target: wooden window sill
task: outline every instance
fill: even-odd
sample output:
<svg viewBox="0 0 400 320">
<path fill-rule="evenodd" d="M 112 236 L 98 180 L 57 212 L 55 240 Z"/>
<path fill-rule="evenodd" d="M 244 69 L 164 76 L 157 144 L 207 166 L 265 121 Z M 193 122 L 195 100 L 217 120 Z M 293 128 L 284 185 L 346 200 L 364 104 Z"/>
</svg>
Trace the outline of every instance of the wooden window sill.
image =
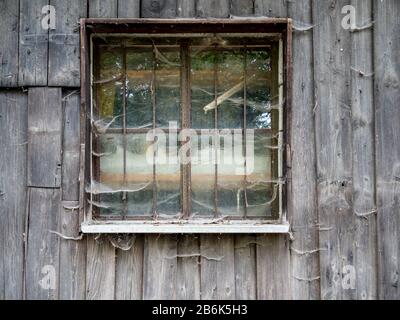
<svg viewBox="0 0 400 320">
<path fill-rule="evenodd" d="M 253 234 L 268 233 L 283 234 L 289 232 L 289 224 L 285 222 L 273 224 L 274 223 L 266 223 L 258 220 L 256 221 L 227 221 L 215 223 L 205 221 L 199 222 L 194 221 L 186 222 L 181 221 L 174 223 L 170 221 L 159 222 L 149 221 L 98 221 L 84 222 L 81 226 L 81 231 L 84 233 L 154 233 L 174 234 L 195 233 L 210 233 Z"/>
</svg>

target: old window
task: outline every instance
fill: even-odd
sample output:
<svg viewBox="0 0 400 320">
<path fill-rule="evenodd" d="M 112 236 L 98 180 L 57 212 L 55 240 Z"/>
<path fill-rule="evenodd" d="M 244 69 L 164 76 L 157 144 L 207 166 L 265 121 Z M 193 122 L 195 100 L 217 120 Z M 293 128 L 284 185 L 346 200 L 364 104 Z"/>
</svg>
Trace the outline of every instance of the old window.
<svg viewBox="0 0 400 320">
<path fill-rule="evenodd" d="M 264 24 L 253 20 L 251 28 L 242 22 L 228 24 L 202 21 L 170 24 L 139 20 L 122 21 L 86 20 L 82 22 L 82 38 L 83 72 L 82 88 L 85 93 L 84 136 L 82 140 L 85 152 L 82 192 L 84 216 L 82 231 L 88 232 L 286 232 L 284 193 L 285 188 L 284 149 L 287 102 L 285 98 L 287 89 L 288 21 L 280 18 L 273 24 L 264 19 Z"/>
</svg>

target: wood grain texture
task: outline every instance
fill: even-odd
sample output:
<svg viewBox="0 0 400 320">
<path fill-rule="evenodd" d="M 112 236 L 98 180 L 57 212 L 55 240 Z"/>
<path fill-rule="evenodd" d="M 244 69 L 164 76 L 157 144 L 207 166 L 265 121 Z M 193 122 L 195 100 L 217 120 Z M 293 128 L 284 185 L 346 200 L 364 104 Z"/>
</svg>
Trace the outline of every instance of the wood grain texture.
<svg viewBox="0 0 400 320">
<path fill-rule="evenodd" d="M 23 291 L 24 247 L 25 220 L 26 206 L 26 184 L 27 128 L 27 95 L 16 90 L 15 92 L 0 92 L 0 144 L 1 148 L 0 157 L 0 225 L 1 241 L 0 248 L 1 252 L 0 261 L 0 285 L 1 283 L 0 295 L 1 299 L 22 299 Z"/>
<path fill-rule="evenodd" d="M 0 43 L 2 44 L 0 47 L 0 87 L 16 87 L 18 84 L 18 53 L 19 23 L 19 1 L 11 0 L 5 0 L 0 2 Z"/>
<path fill-rule="evenodd" d="M 177 300 L 200 300 L 200 258 L 199 254 L 200 250 L 199 245 L 199 238 L 197 235 L 187 235 L 179 236 L 178 245 L 177 275 Z"/>
<path fill-rule="evenodd" d="M 374 1 L 374 17 L 375 25 L 374 29 L 375 75 L 375 86 L 374 90 L 375 98 L 376 136 L 376 165 L 377 199 L 379 270 L 379 299 L 400 299 L 399 269 L 400 255 L 399 237 L 400 233 L 399 227 L 400 197 L 400 125 L 400 111 L 399 107 L 400 95 L 400 43 L 399 39 L 400 29 L 400 2 L 393 0 L 387 1 Z"/>
<path fill-rule="evenodd" d="M 117 18 L 118 14 L 118 0 L 88 0 L 89 13 L 89 17 L 94 18 Z"/>
<path fill-rule="evenodd" d="M 44 88 L 30 88 L 28 94 L 28 186 L 41 187 L 60 187 L 61 181 L 61 123 L 62 119 L 61 88 Z"/>
<path fill-rule="evenodd" d="M 287 5 L 289 1 L 285 0 L 255 0 L 254 3 L 254 11 L 256 16 L 277 17 L 287 17 L 287 14 L 288 10 Z"/>
<path fill-rule="evenodd" d="M 177 17 L 186 18 L 194 18 L 196 14 L 196 1 L 194 0 L 177 0 Z"/>
<path fill-rule="evenodd" d="M 351 107 L 351 41 L 350 32 L 341 27 L 341 9 L 349 2 L 343 0 L 328 3 L 319 1 L 313 1 L 314 31 L 314 70 L 316 105 L 315 109 L 316 142 L 318 189 L 319 231 L 320 247 L 321 299 L 350 299 L 355 298 L 355 290 L 342 285 L 348 270 L 354 268 L 354 253 L 355 246 L 354 237 L 355 227 L 353 219 L 352 138 Z"/>
<path fill-rule="evenodd" d="M 86 276 L 86 299 L 91 300 L 107 300 L 114 299 L 115 295 L 115 249 L 110 242 L 107 237 L 103 235 L 97 238 L 91 235 L 87 237 L 87 253 Z"/>
<path fill-rule="evenodd" d="M 79 58 L 80 54 L 79 45 L 79 19 L 87 16 L 87 5 L 86 1 L 74 0 L 50 0 L 50 5 L 54 6 L 56 10 L 56 30 L 49 29 L 49 36 L 48 86 L 73 87 L 80 87 L 80 62 Z"/>
<path fill-rule="evenodd" d="M 254 0 L 231 0 L 230 3 L 230 14 L 233 16 L 252 16 L 254 13 Z"/>
<path fill-rule="evenodd" d="M 257 235 L 257 242 L 256 252 L 257 258 L 257 300 L 283 300 L 291 299 L 290 270 L 290 261 L 288 237 L 284 235 Z"/>
<path fill-rule="evenodd" d="M 353 178 L 353 223 L 355 228 L 354 235 L 354 266 L 356 273 L 355 286 L 356 290 L 355 299 L 377 299 L 377 241 L 376 218 L 375 185 L 375 174 L 374 121 L 373 83 L 373 45 L 372 28 L 358 32 L 352 32 L 351 81 L 352 152 L 353 156 L 352 172 Z M 363 26 L 372 22 L 372 0 L 353 0 L 352 4 L 356 9 L 356 25 Z"/>
<path fill-rule="evenodd" d="M 290 299 L 292 296 L 291 289 L 290 262 L 289 245 L 287 239 L 284 235 L 259 235 L 255 238 L 257 243 L 256 250 L 257 290 L 257 299 Z M 255 0 L 254 5 L 255 16 L 280 17 L 287 17 L 288 13 L 287 2 L 283 0 Z M 274 74 L 277 78 L 277 73 Z"/>
<path fill-rule="evenodd" d="M 257 297 L 257 285 L 256 262 L 256 235 L 235 235 L 235 250 L 234 254 L 235 276 L 235 285 L 236 299 L 241 300 L 255 300 Z"/>
<path fill-rule="evenodd" d="M 208 300 L 213 299 L 218 300 L 231 300 L 235 299 L 235 274 L 234 251 L 234 239 L 233 235 L 201 235 L 200 251 L 201 255 L 201 300 Z"/>
<path fill-rule="evenodd" d="M 26 273 L 25 287 L 26 299 L 42 300 L 56 300 L 59 296 L 59 244 L 60 240 L 59 236 L 49 231 L 59 231 L 60 227 L 60 203 L 61 197 L 59 189 L 41 188 L 30 188 L 29 195 L 29 215 L 28 236 L 25 275 Z"/>
<path fill-rule="evenodd" d="M 222 0 L 218 1 L 214 0 L 197 0 L 196 3 L 196 16 L 200 18 L 225 18 L 229 17 L 230 13 L 230 5 L 229 0 Z"/>
<path fill-rule="evenodd" d="M 86 282 L 86 239 L 80 239 L 79 228 L 79 211 L 77 208 L 80 202 L 76 201 L 62 201 L 61 210 L 61 234 L 66 237 L 70 237 L 72 239 L 60 239 L 60 273 L 59 277 L 60 287 L 59 298 L 63 300 L 81 300 L 85 299 Z"/>
<path fill-rule="evenodd" d="M 141 0 L 141 18 L 175 18 L 177 14 L 176 10 L 177 6 L 176 0 Z"/>
<path fill-rule="evenodd" d="M 79 200 L 79 177 L 80 155 L 80 97 L 78 92 L 74 91 L 65 91 L 63 95 L 62 103 L 64 116 L 63 117 L 63 130 L 62 139 L 63 146 L 62 151 L 62 200 L 75 201 Z"/>
<path fill-rule="evenodd" d="M 144 267 L 143 290 L 143 298 L 146 300 L 162 299 L 175 300 L 177 296 L 177 242 L 175 236 L 167 235 L 149 235 L 151 234 L 145 236 L 144 255 Z"/>
<path fill-rule="evenodd" d="M 140 16 L 140 0 L 118 0 L 118 18 L 139 18 Z"/>
<path fill-rule="evenodd" d="M 319 258 L 317 196 L 316 187 L 317 186 L 315 144 L 315 133 L 313 111 L 315 105 L 314 98 L 313 67 L 313 44 L 312 29 L 305 31 L 295 31 L 293 35 L 293 98 L 291 132 L 291 139 L 289 143 L 291 152 L 291 168 L 289 176 L 287 205 L 289 218 L 294 239 L 291 245 L 291 262 L 292 292 L 294 299 L 319 299 L 320 294 L 319 281 Z M 289 7 L 289 15 L 294 21 L 294 25 L 312 25 L 312 9 L 310 0 L 293 1 Z M 314 279 L 312 282 L 301 279 Z"/>
<path fill-rule="evenodd" d="M 115 298 L 118 300 L 139 300 L 143 299 L 143 271 L 144 249 L 144 235 L 136 235 L 132 247 L 128 250 L 116 249 L 116 277 Z"/>
<path fill-rule="evenodd" d="M 42 20 L 45 16 L 42 12 L 42 8 L 48 4 L 48 0 L 20 0 L 20 11 L 19 28 L 20 32 L 19 43 L 19 73 L 18 82 L 19 86 L 43 86 L 47 85 L 48 59 L 48 36 L 49 34 L 48 29 L 42 27 Z"/>
</svg>

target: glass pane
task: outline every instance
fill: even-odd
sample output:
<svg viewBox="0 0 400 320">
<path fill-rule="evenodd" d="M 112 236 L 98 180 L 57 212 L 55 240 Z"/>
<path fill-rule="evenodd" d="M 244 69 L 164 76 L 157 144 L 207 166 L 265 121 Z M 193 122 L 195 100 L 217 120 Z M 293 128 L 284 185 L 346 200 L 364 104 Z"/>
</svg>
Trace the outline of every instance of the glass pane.
<svg viewBox="0 0 400 320">
<path fill-rule="evenodd" d="M 271 100 L 272 100 L 270 87 L 269 86 L 269 75 L 271 72 L 270 60 L 268 51 L 262 50 L 247 50 L 246 63 L 247 61 L 247 109 L 246 107 L 247 112 L 246 116 L 248 128 L 271 128 Z"/>
<path fill-rule="evenodd" d="M 191 154 L 192 158 L 191 167 L 191 180 L 192 202 L 192 215 L 195 216 L 209 215 L 214 216 L 214 195 L 215 173 L 215 165 L 213 159 L 215 155 L 215 150 L 213 147 L 213 142 L 212 135 L 203 131 L 201 135 L 193 135 L 191 141 Z"/>
<path fill-rule="evenodd" d="M 218 82 L 217 86 L 218 88 L 218 108 L 218 128 L 239 128 L 243 127 L 243 107 L 244 85 L 244 56 L 240 48 L 235 50 L 234 49 L 228 50 L 218 51 L 218 72 L 217 76 Z"/>
<path fill-rule="evenodd" d="M 157 194 L 157 213 L 160 218 L 163 215 L 178 215 L 181 211 L 181 186 L 180 165 L 177 158 L 178 152 L 178 139 L 176 133 L 170 133 L 169 135 L 165 134 L 164 138 L 158 137 L 156 152 L 156 172 Z"/>
<path fill-rule="evenodd" d="M 244 188 L 245 184 L 244 175 L 244 153 L 242 131 L 240 130 L 230 130 L 226 129 L 220 132 L 220 160 L 218 168 L 218 210 L 220 215 L 240 216 L 244 216 Z"/>
<path fill-rule="evenodd" d="M 276 182 L 278 180 L 277 159 L 277 138 L 270 133 L 260 132 L 256 131 L 254 135 L 254 168 L 251 165 L 247 166 L 247 216 L 271 216 L 271 210 L 278 202 L 278 190 Z M 252 143 L 252 141 L 248 141 L 248 143 Z M 248 140 L 252 138 L 247 137 Z"/>
<path fill-rule="evenodd" d="M 138 134 L 128 134 L 126 137 L 126 184 L 129 191 L 127 194 L 128 215 L 148 215 L 152 214 L 153 198 L 153 184 L 152 143 L 151 141 L 147 141 L 145 132 Z"/>
<path fill-rule="evenodd" d="M 122 71 L 123 59 L 122 52 L 119 50 L 109 51 L 105 50 L 101 50 L 99 54 L 98 63 L 94 78 L 94 84 L 96 89 L 95 110 L 96 125 L 99 129 L 111 127 L 121 127 L 122 121 L 123 82 L 122 84 L 123 69 Z"/>
<path fill-rule="evenodd" d="M 213 104 L 215 94 L 214 91 L 214 62 L 216 58 L 215 52 L 209 49 L 205 50 L 204 48 L 193 47 L 191 57 L 191 114 L 192 128 L 215 128 L 215 119 Z M 210 106 L 211 103 L 211 110 L 205 110 L 205 106 Z"/>
<path fill-rule="evenodd" d="M 180 85 L 180 47 L 172 47 L 164 48 L 155 46 L 156 54 L 156 75 L 155 73 L 156 81 L 156 123 L 158 127 L 169 127 L 169 122 L 173 121 L 179 125 L 180 121 L 180 98 L 181 94 Z"/>
<path fill-rule="evenodd" d="M 94 155 L 99 161 L 100 166 L 99 175 L 96 180 L 98 183 L 94 184 L 93 186 L 98 194 L 97 201 L 93 204 L 98 207 L 101 215 L 123 215 L 122 194 L 121 190 L 124 189 L 123 171 L 123 139 L 122 135 L 114 134 L 101 134 L 97 141 L 97 151 Z"/>
<path fill-rule="evenodd" d="M 144 127 L 151 127 L 153 119 L 152 85 L 153 75 L 153 51 L 151 47 L 141 48 L 130 49 L 127 53 L 127 116 L 127 127 L 137 128 Z"/>
</svg>

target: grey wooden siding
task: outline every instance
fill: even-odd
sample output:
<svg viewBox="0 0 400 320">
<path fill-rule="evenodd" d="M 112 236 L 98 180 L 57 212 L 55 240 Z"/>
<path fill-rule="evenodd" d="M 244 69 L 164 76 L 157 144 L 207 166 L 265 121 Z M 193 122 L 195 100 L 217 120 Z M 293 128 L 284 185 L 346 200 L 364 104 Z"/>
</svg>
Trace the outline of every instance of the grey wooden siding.
<svg viewBox="0 0 400 320">
<path fill-rule="evenodd" d="M 47 299 L 346 299 L 400 298 L 400 252 L 399 248 L 400 230 L 400 0 L 297 0 L 258 0 L 248 1 L 226 0 L 97 0 L 80 1 L 70 0 L 0 0 L 0 295 L 0 299 L 24 298 Z M 192 235 L 80 236 L 77 232 L 79 145 L 79 39 L 77 31 L 78 18 L 86 17 L 221 18 L 249 16 L 292 17 L 295 26 L 293 49 L 293 102 L 291 133 L 288 181 L 288 213 L 292 229 L 292 235 Z M 56 30 L 45 30 L 41 27 L 42 7 L 48 4 L 56 7 Z M 341 26 L 344 5 L 356 7 L 357 29 L 347 30 Z M 49 287 L 46 281 L 55 271 L 55 285 Z"/>
</svg>

